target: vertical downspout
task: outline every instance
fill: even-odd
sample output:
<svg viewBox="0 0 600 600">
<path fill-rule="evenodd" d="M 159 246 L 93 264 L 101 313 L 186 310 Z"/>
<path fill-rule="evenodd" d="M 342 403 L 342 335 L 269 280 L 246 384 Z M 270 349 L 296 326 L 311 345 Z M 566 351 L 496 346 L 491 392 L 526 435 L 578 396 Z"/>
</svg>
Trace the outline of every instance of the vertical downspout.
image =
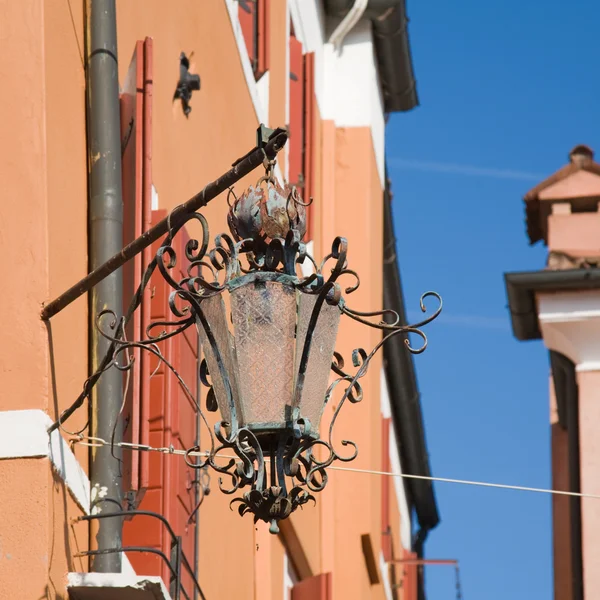
<svg viewBox="0 0 600 600">
<path fill-rule="evenodd" d="M 579 393 L 577 381 L 576 366 L 569 358 L 558 352 L 550 350 L 550 357 L 551 372 L 556 396 L 559 422 L 567 431 L 567 457 L 569 486 L 569 492 L 581 493 L 580 474 L 579 420 Z M 571 600 L 584 600 L 583 577 L 582 532 L 582 521 L 581 498 L 576 496 L 570 496 L 569 502 L 570 548 L 569 556 L 571 563 Z"/>
<path fill-rule="evenodd" d="M 89 189 L 88 231 L 89 239 L 89 266 L 92 270 L 120 251 L 122 247 L 123 210 L 121 180 L 121 151 L 116 19 L 115 0 L 87 0 L 87 110 Z M 121 448 L 115 445 L 91 448 L 90 469 L 92 512 L 107 512 L 120 510 L 122 497 Z M 101 376 L 91 395 L 90 435 L 119 443 L 122 439 L 122 425 L 117 422 L 123 396 L 121 371 L 113 367 Z M 103 309 L 112 309 L 119 317 L 122 313 L 122 272 L 120 268 L 92 289 L 90 307 L 90 359 L 92 372 L 96 370 L 109 345 L 108 341 L 97 332 L 96 317 Z M 122 520 L 118 518 L 96 520 L 90 529 L 91 547 L 103 550 L 122 546 Z M 121 553 L 94 556 L 90 570 L 97 572 L 121 572 Z M 103 329 L 109 332 L 110 316 L 102 320 Z"/>
<path fill-rule="evenodd" d="M 571 492 L 581 493 L 580 478 L 579 422 L 579 396 L 574 365 L 571 375 L 573 381 L 569 388 L 569 393 L 566 400 L 567 434 L 569 481 L 569 488 Z M 572 600 L 584 600 L 583 579 L 582 531 L 581 497 L 571 496 L 569 500 L 570 506 L 571 556 L 572 588 Z"/>
</svg>

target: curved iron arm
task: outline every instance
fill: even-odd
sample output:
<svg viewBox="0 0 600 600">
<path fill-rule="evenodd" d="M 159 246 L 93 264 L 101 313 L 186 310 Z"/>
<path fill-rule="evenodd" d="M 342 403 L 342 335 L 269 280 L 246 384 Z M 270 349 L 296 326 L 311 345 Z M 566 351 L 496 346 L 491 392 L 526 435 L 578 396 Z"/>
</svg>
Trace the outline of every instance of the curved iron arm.
<svg viewBox="0 0 600 600">
<path fill-rule="evenodd" d="M 198 210 L 262 164 L 265 158 L 272 160 L 284 146 L 288 138 L 287 130 L 280 128 L 271 131 L 261 125 L 258 132 L 265 131 L 270 132 L 266 143 L 260 144 L 243 157 L 234 162 L 231 169 L 214 181 L 206 185 L 204 189 L 183 204 L 179 206 L 166 218 L 126 246 L 119 252 L 43 308 L 41 315 L 42 320 L 48 320 L 120 267 L 129 260 L 156 241 L 171 228 L 182 224 L 186 216 Z"/>
</svg>

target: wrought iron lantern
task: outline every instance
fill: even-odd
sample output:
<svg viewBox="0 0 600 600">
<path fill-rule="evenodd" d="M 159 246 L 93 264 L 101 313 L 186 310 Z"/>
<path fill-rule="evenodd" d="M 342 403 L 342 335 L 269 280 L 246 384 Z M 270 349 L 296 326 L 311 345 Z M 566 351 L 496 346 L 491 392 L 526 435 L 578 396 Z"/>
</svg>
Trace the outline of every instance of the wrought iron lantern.
<svg viewBox="0 0 600 600">
<path fill-rule="evenodd" d="M 41 312 L 46 321 L 165 233 L 166 237 L 148 267 L 126 313 L 120 318 L 109 308 L 98 313 L 95 326 L 111 343 L 97 370 L 86 381 L 78 398 L 48 430 L 62 428 L 63 422 L 81 406 L 102 374 L 113 367 L 125 372 L 133 367 L 128 353 L 133 347 L 151 353 L 169 368 L 198 411 L 210 437 L 207 450 L 194 445 L 183 452 L 189 467 L 220 472 L 219 487 L 226 495 L 247 490 L 232 500 L 241 515 L 249 513 L 270 524 L 270 532 L 277 533 L 278 523 L 327 486 L 327 469 L 334 461 L 351 462 L 358 454 L 357 444 L 347 439 L 340 442 L 346 453 L 334 445 L 333 432 L 339 413 L 346 402 L 356 403 L 363 399 L 361 381 L 373 356 L 391 336 L 404 335 L 407 350 L 416 354 L 424 351 L 428 340 L 420 328 L 434 320 L 442 310 L 441 298 L 433 291 L 421 296 L 420 307 L 425 314 L 424 300 L 431 295 L 439 302 L 435 311 L 417 324 L 403 326 L 394 310 L 360 312 L 349 308 L 345 298 L 360 286 L 358 274 L 347 266 L 348 241 L 337 236 L 329 253 L 318 266 L 302 241 L 306 228 L 306 206 L 293 185 L 280 186 L 273 176 L 276 155 L 288 137 L 284 129 L 269 130 L 261 125 L 256 148 L 233 164 L 233 168 L 148 231 L 49 304 Z M 204 354 L 197 376 L 207 389 L 206 411 L 221 413 L 214 428 L 174 365 L 162 353 L 160 343 L 196 326 Z M 143 340 L 126 340 L 125 327 L 139 305 L 156 268 L 170 287 L 169 308 L 176 319 L 151 323 Z M 210 250 L 208 222 L 197 210 L 259 164 L 262 156 L 266 174 L 238 198 L 229 187 L 228 223 L 231 234 L 218 234 Z M 342 356 L 335 351 L 335 341 L 342 316 L 383 331 L 382 340 L 368 353 L 358 347 L 352 354 L 353 373 L 346 369 Z M 174 240 L 184 225 L 194 220 L 203 229 L 200 238 L 187 240 L 183 256 L 178 256 Z M 339 394 L 326 436 L 320 430 L 322 413 L 335 391 Z M 413 348 L 409 339 L 410 332 L 421 338 L 421 345 Z M 299 266 L 312 263 L 312 274 L 303 276 Z M 351 278 L 342 292 L 339 278 Z M 89 437 L 89 441 L 108 442 Z"/>
<path fill-rule="evenodd" d="M 309 501 L 327 485 L 327 468 L 335 461 L 352 461 L 358 454 L 356 443 L 346 440 L 340 442 L 350 450 L 347 454 L 338 453 L 331 436 L 338 415 L 345 402 L 358 403 L 363 395 L 359 380 L 364 376 L 372 356 L 390 336 L 413 332 L 424 340 L 420 348 L 413 348 L 406 338 L 407 349 L 415 354 L 424 351 L 427 339 L 419 328 L 432 320 L 441 312 L 441 299 L 432 291 L 421 297 L 422 311 L 424 297 L 435 296 L 440 302 L 434 314 L 413 326 L 401 326 L 393 311 L 357 312 L 348 307 L 337 279 L 346 274 L 354 279 L 344 292 L 349 295 L 359 287 L 359 277 L 347 265 L 347 240 L 337 237 L 330 253 L 318 267 L 302 242 L 306 227 L 306 207 L 294 186 L 280 186 L 271 174 L 274 163 L 266 161 L 267 174 L 229 205 L 228 223 L 232 235 L 219 234 L 210 250 L 208 224 L 202 215 L 196 212 L 187 217 L 200 223 L 203 231 L 202 240 L 190 240 L 185 247 L 187 274 L 181 281 L 174 277 L 175 267 L 181 262 L 171 242 L 185 221 L 174 227 L 156 255 L 158 269 L 171 288 L 170 309 L 179 320 L 169 325 L 175 329 L 147 339 L 142 347 L 162 358 L 155 343 L 194 325 L 198 328 L 204 355 L 198 376 L 207 388 L 206 410 L 221 413 L 211 437 L 210 449 L 204 452 L 197 446 L 187 449 L 185 459 L 192 468 L 210 467 L 229 478 L 218 482 L 226 495 L 248 488 L 243 495 L 232 500 L 241 515 L 252 512 L 254 519 L 269 522 L 272 534 L 278 532 L 278 522 Z M 335 350 L 335 341 L 342 314 L 387 333 L 370 354 L 359 348 L 353 352 L 354 373 L 346 372 L 342 358 Z M 320 425 L 322 413 L 335 388 L 343 382 L 346 386 L 335 409 L 326 439 L 321 438 Z M 301 277 L 298 265 L 307 260 L 313 264 L 313 274 Z M 388 321 L 371 322 L 370 318 L 393 315 Z M 122 340 L 118 352 L 131 345 Z M 331 383 L 330 371 L 337 376 Z"/>
<path fill-rule="evenodd" d="M 418 355 L 426 349 L 427 339 L 421 328 L 435 319 L 442 310 L 441 298 L 434 292 L 425 293 L 419 303 L 425 314 L 424 300 L 431 296 L 439 302 L 435 311 L 417 324 L 401 325 L 399 315 L 390 310 L 363 312 L 352 310 L 345 299 L 361 285 L 357 273 L 347 266 L 348 241 L 338 236 L 329 253 L 318 266 L 302 241 L 306 228 L 306 206 L 293 185 L 280 186 L 272 175 L 276 156 L 288 138 L 284 129 L 270 130 L 261 125 L 257 133 L 257 147 L 234 163 L 231 169 L 65 292 L 42 309 L 42 319 L 47 320 L 166 233 L 165 238 L 147 268 L 125 314 L 119 318 L 110 308 L 97 314 L 96 327 L 111 343 L 97 370 L 87 379 L 77 400 L 63 412 L 48 432 L 61 426 L 82 405 L 103 373 L 114 367 L 126 372 L 134 365 L 128 354 L 133 347 L 151 353 L 170 369 L 193 404 L 197 401 L 177 370 L 161 352 L 160 342 L 196 326 L 204 354 L 197 376 L 207 388 L 206 410 L 221 413 L 213 430 L 201 405 L 196 406 L 209 435 L 209 448 L 192 447 L 184 451 L 186 464 L 197 469 L 211 468 L 220 473 L 219 486 L 226 495 L 247 490 L 232 500 L 242 515 L 249 513 L 270 524 L 270 532 L 277 533 L 279 521 L 310 500 L 327 485 L 327 470 L 335 461 L 350 462 L 359 454 L 355 442 L 342 439 L 339 452 L 332 435 L 339 413 L 346 402 L 357 403 L 363 399 L 361 381 L 373 356 L 391 336 L 403 335 L 407 350 Z M 169 308 L 176 319 L 151 323 L 143 340 L 126 340 L 125 327 L 142 300 L 156 268 L 170 287 Z M 267 173 L 237 199 L 230 187 L 228 222 L 231 234 L 218 234 L 210 250 L 208 222 L 198 210 L 262 162 Z M 342 356 L 335 351 L 335 340 L 343 316 L 383 331 L 382 340 L 368 353 L 358 347 L 352 354 L 353 373 L 346 369 Z M 188 240 L 182 256 L 178 256 L 174 240 L 183 226 L 193 220 L 203 229 L 200 238 Z M 326 436 L 320 430 L 322 412 L 334 393 L 339 393 Z M 422 339 L 420 347 L 412 347 L 408 336 L 411 332 Z M 302 276 L 299 265 L 312 264 L 312 274 Z M 342 294 L 341 277 L 350 278 Z"/>
</svg>

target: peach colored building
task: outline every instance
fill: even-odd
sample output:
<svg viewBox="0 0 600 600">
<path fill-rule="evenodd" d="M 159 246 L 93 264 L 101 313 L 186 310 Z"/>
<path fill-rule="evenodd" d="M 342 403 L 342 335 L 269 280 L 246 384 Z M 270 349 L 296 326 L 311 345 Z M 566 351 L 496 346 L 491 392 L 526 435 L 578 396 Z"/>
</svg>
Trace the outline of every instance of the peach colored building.
<svg viewBox="0 0 600 600">
<path fill-rule="evenodd" d="M 0 233 L 4 255 L 0 304 L 4 318 L 0 366 L 0 600 L 194 598 L 279 600 L 372 598 L 410 600 L 425 597 L 422 570 L 405 561 L 424 556 L 424 540 L 440 519 L 431 482 L 331 470 L 326 490 L 280 525 L 280 533 L 271 536 L 267 524 L 229 510 L 230 497 L 220 493 L 217 474 L 189 469 L 177 451 L 203 443 L 198 413 L 171 373 L 133 348 L 134 367 L 125 378 L 113 368 L 59 429 L 47 430 L 84 390 L 106 347 L 95 327 L 98 312 L 107 308 L 121 316 L 152 253 L 144 251 L 96 288 L 45 321 L 40 316 L 42 309 L 90 271 L 225 172 L 255 145 L 258 124 L 287 128 L 290 139 L 278 156 L 274 176 L 298 186 L 304 198 L 315 198 L 308 211 L 307 248 L 320 262 L 337 234 L 349 239 L 349 262 L 362 278 L 352 304 L 362 312 L 393 308 L 405 319 L 393 229 L 391 193 L 385 167 L 385 124 L 387 114 L 417 106 L 403 0 L 352 2 L 348 0 L 214 0 L 190 1 L 127 0 L 116 3 L 109 0 L 0 0 L 0 71 L 3 75 L 2 118 Z M 430 475 L 413 359 L 397 335 L 372 362 L 363 384 L 365 399 L 342 410 L 338 430 L 358 444 L 360 451 L 351 468 Z M 202 350 L 191 329 L 165 343 L 161 351 L 183 374 L 199 404 L 206 406 L 207 390 L 197 376 Z M 168 294 L 154 277 L 128 333 L 138 338 L 150 322 L 166 318 Z M 355 347 L 373 348 L 381 339 L 381 331 L 344 320 L 335 349 L 349 357 Z M 227 229 L 227 193 L 202 210 L 214 235 Z M 126 443 L 173 450 L 165 453 L 95 443 L 90 437 L 108 439 L 112 433 Z M 86 515 L 110 514 L 118 509 L 157 512 L 165 521 L 143 515 L 86 520 Z M 233 186 L 238 195 L 262 174 L 260 166 Z M 182 559 L 174 566 L 170 530 L 181 543 Z M 115 122 L 95 118 L 114 107 Z M 104 399 L 116 390 L 118 403 L 110 409 Z M 113 31 L 116 23 L 116 44 L 99 42 Z M 96 187 L 102 178 L 118 183 L 109 189 Z M 323 422 L 330 422 L 335 406 L 326 405 Z M 102 244 L 105 228 L 119 232 Z M 111 547 L 131 550 L 104 555 Z"/>
<path fill-rule="evenodd" d="M 600 301 L 600 220 L 598 212 L 600 197 L 600 167 L 589 147 L 580 144 L 569 153 L 569 163 L 525 194 L 528 236 L 531 244 L 541 241 L 549 248 L 545 269 L 535 272 L 507 273 L 505 277 L 514 335 L 519 340 L 542 339 L 550 354 L 550 412 L 553 489 L 597 495 L 600 491 L 600 448 L 598 440 L 600 373 L 599 313 Z M 555 598 L 562 600 L 577 600 L 596 598 L 600 595 L 600 573 L 597 567 L 600 556 L 600 539 L 597 533 L 600 522 L 600 506 L 596 500 L 588 498 L 554 496 L 553 502 L 554 578 Z"/>
</svg>

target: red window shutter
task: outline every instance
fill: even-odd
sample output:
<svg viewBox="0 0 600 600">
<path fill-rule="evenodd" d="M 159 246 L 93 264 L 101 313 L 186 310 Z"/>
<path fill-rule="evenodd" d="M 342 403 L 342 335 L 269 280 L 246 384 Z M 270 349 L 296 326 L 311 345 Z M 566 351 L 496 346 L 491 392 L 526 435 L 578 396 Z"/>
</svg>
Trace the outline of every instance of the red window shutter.
<svg viewBox="0 0 600 600">
<path fill-rule="evenodd" d="M 123 88 L 121 99 L 122 179 L 124 214 L 123 240 L 126 245 L 149 228 L 149 212 L 151 208 L 151 128 L 152 40 L 148 38 L 143 42 L 137 41 Z M 148 436 L 147 413 L 147 393 L 144 383 L 144 358 L 138 348 L 130 350 L 134 363 L 130 373 L 123 414 L 125 424 L 124 439 L 131 443 L 147 443 Z M 137 452 L 126 452 L 124 459 L 124 479 L 126 491 L 130 493 L 129 500 L 135 504 L 140 500 L 147 486 L 147 457 Z M 141 281 L 143 272 L 150 259 L 148 250 L 123 266 L 124 294 L 124 313 Z M 146 319 L 143 306 L 134 313 L 127 327 L 127 339 L 136 340 L 145 336 Z"/>
<path fill-rule="evenodd" d="M 199 402 L 198 377 L 198 340 L 195 327 L 190 327 L 186 332 L 159 342 L 159 348 L 163 355 L 177 370 L 190 389 L 193 398 L 188 397 L 177 378 L 164 364 L 148 353 L 148 440 L 152 447 L 172 447 L 184 450 L 197 443 L 199 422 L 195 402 Z M 190 564 L 195 564 L 194 541 L 196 534 L 196 519 L 193 513 L 196 503 L 195 471 L 188 468 L 181 456 L 152 452 L 142 453 L 148 457 L 149 467 L 148 489 L 138 508 L 159 513 L 167 519 L 176 534 L 182 537 L 182 549 Z M 166 556 L 170 556 L 171 537 L 159 520 L 138 515 L 124 525 L 124 545 L 146 546 L 162 551 Z M 171 289 L 156 270 L 148 287 L 152 291 L 147 313 L 150 321 L 174 320 L 168 305 Z M 168 567 L 155 554 L 135 553 L 129 557 L 137 574 L 160 575 L 167 584 L 170 578 Z M 178 272 L 173 274 L 176 279 L 184 278 L 187 265 L 184 249 L 189 238 L 184 227 L 174 239 L 173 246 L 177 255 Z M 182 584 L 189 594 L 194 590 L 190 575 L 182 569 Z M 166 216 L 166 210 L 153 211 L 151 225 L 156 224 Z M 162 240 L 152 245 L 151 256 L 155 255 Z"/>
<path fill-rule="evenodd" d="M 310 577 L 301 581 L 292 588 L 291 600 L 333 600 L 332 583 L 332 573 L 325 573 Z"/>
<path fill-rule="evenodd" d="M 290 113 L 289 134 L 289 182 L 299 187 L 303 196 L 304 180 L 303 156 L 304 142 L 304 66 L 302 50 L 302 45 L 292 32 L 289 41 L 290 64 L 289 83 Z"/>
<path fill-rule="evenodd" d="M 142 228 L 144 232 L 152 228 L 152 109 L 153 87 L 153 39 L 146 37 L 144 44 L 143 118 L 144 122 L 143 137 L 143 159 L 142 164 L 143 184 Z M 141 445 L 149 444 L 149 423 L 150 381 L 151 372 L 150 365 L 150 356 L 144 353 L 141 358 L 141 384 L 140 415 L 141 419 L 140 430 Z M 146 337 L 146 331 L 151 321 L 151 290 L 148 285 L 144 291 L 141 309 L 141 325 L 142 335 Z M 148 453 L 140 452 L 140 460 L 139 484 L 142 491 L 148 487 L 150 464 L 150 458 Z M 142 272 L 143 274 L 153 258 L 152 250 L 149 246 L 142 252 Z"/>
<path fill-rule="evenodd" d="M 167 410 L 171 383 L 168 371 L 163 363 L 158 361 L 155 357 L 149 357 L 149 366 L 152 377 L 148 379 L 149 397 L 148 415 L 149 443 L 152 447 L 167 447 L 170 443 L 169 414 Z M 174 457 L 155 452 L 148 452 L 150 475 L 146 492 L 139 506 L 141 510 L 152 511 L 166 516 L 165 487 Z M 165 552 L 169 545 L 169 537 L 160 521 L 151 517 L 139 516 L 125 522 L 123 533 L 123 544 L 129 546 L 144 546 Z M 169 319 L 168 300 L 170 289 L 160 274 L 155 271 L 148 286 L 151 291 L 151 299 L 149 307 L 149 316 L 152 321 L 163 321 Z M 150 553 L 131 553 L 128 557 L 137 573 L 141 575 L 159 575 L 169 581 L 163 562 L 158 556 Z M 160 343 L 160 349 L 164 356 L 170 359 L 172 355 L 173 337 Z M 166 216 L 166 210 L 152 212 L 152 226 Z M 153 257 L 160 246 L 160 240 L 152 244 L 151 253 Z M 131 452 L 135 455 L 146 454 L 139 452 Z"/>
<path fill-rule="evenodd" d="M 256 33 L 257 37 L 257 62 L 255 70 L 255 76 L 258 80 L 269 68 L 269 0 L 256 0 L 257 4 L 257 29 Z"/>
<path fill-rule="evenodd" d="M 392 544 L 393 542 L 390 521 L 390 476 L 382 476 L 381 481 L 382 485 L 381 490 L 381 507 L 382 529 L 382 550 L 386 563 L 392 559 Z M 381 470 L 385 472 L 391 471 L 391 464 L 389 452 L 389 446 L 391 422 L 391 418 L 382 418 L 381 422 L 382 424 L 381 438 L 382 446 L 382 465 Z"/>
<path fill-rule="evenodd" d="M 238 11 L 239 19 L 248 54 L 254 71 L 256 72 L 258 56 L 258 13 L 257 0 L 238 0 Z"/>
<path fill-rule="evenodd" d="M 303 167 L 304 181 L 303 198 L 304 202 L 309 202 L 315 193 L 314 186 L 314 166 L 315 158 L 314 154 L 315 142 L 315 105 L 316 101 L 315 96 L 314 53 L 306 53 L 304 57 L 304 124 L 303 131 L 304 135 L 303 146 Z M 313 204 L 307 207 L 307 231 L 305 237 L 305 241 L 313 240 L 314 218 Z"/>
<path fill-rule="evenodd" d="M 269 30 L 268 23 L 268 10 L 269 4 L 268 0 L 238 0 L 238 11 L 239 19 L 247 50 L 255 77 L 258 80 L 268 69 Z"/>
</svg>

